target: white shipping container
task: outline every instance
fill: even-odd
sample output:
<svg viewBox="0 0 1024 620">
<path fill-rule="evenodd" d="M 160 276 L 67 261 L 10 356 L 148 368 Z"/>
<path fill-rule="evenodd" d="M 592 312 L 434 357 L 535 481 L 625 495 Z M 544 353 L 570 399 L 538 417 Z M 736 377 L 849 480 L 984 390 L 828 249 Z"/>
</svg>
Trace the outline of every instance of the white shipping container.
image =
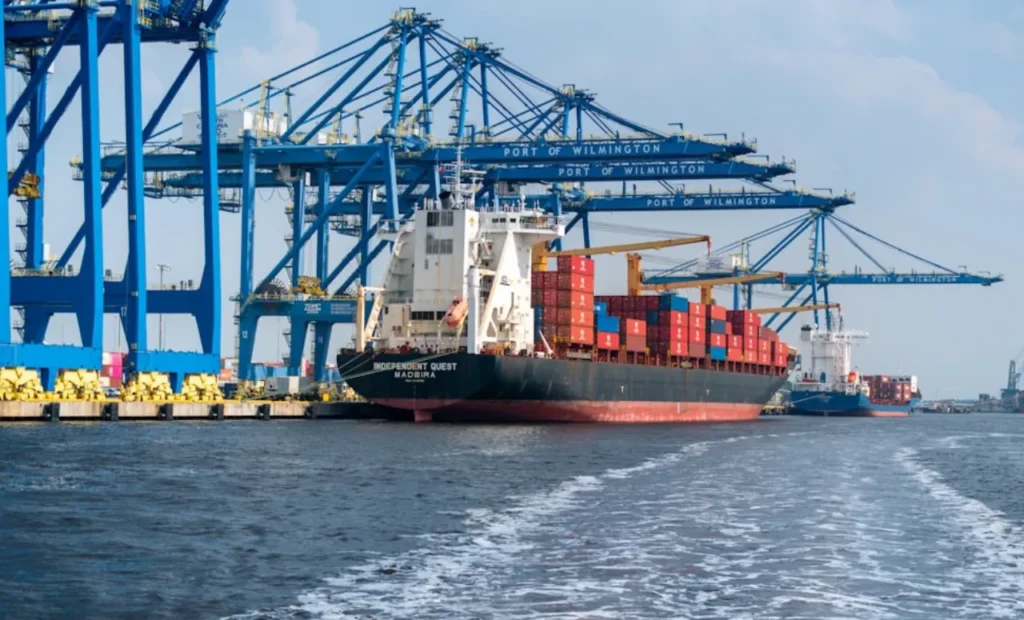
<svg viewBox="0 0 1024 620">
<path fill-rule="evenodd" d="M 107 351 L 103 351 L 101 357 L 101 365 L 107 366 L 112 364 L 112 358 L 111 353 Z"/>
</svg>

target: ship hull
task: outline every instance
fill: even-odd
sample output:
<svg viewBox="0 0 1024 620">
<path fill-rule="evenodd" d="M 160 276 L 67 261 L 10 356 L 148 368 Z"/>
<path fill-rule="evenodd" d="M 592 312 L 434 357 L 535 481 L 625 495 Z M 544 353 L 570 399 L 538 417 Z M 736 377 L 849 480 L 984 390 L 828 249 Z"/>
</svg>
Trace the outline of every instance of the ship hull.
<svg viewBox="0 0 1024 620">
<path fill-rule="evenodd" d="M 414 412 L 416 419 L 451 422 L 533 422 L 638 423 L 725 422 L 753 420 L 785 381 L 784 376 L 574 360 L 474 355 L 459 353 L 434 356 L 383 353 L 375 356 L 343 353 L 337 357 L 342 377 L 358 394 L 379 405 Z"/>
<path fill-rule="evenodd" d="M 837 392 L 800 391 L 795 390 L 790 393 L 792 404 L 789 410 L 789 415 L 844 417 L 908 417 L 911 409 L 919 400 L 913 399 L 904 404 L 876 403 L 871 401 L 867 396 Z"/>
</svg>

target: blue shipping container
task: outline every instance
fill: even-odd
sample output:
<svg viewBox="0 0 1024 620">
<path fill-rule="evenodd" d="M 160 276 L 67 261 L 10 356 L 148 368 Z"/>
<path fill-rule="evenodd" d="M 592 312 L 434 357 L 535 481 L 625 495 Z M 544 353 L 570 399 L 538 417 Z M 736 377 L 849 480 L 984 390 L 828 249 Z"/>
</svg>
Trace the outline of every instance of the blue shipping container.
<svg viewBox="0 0 1024 620">
<path fill-rule="evenodd" d="M 540 307 L 535 307 L 534 310 L 535 319 L 539 319 L 542 323 L 543 322 L 544 314 L 544 309 Z"/>
<path fill-rule="evenodd" d="M 607 304 L 604 302 L 595 302 L 594 309 L 595 315 L 607 315 Z"/>
<path fill-rule="evenodd" d="M 660 310 L 648 310 L 646 315 L 648 319 L 646 319 L 648 324 L 657 325 L 659 322 L 659 318 Z"/>
<path fill-rule="evenodd" d="M 709 328 L 711 333 L 726 334 L 726 321 L 718 320 L 709 320 Z"/>
<path fill-rule="evenodd" d="M 689 302 L 687 298 L 669 294 L 662 294 L 659 299 L 659 309 L 664 311 L 665 310 L 687 312 L 689 308 Z"/>
<path fill-rule="evenodd" d="M 618 334 L 620 330 L 620 324 L 619 317 L 607 316 L 596 316 L 596 326 L 598 332 L 609 332 Z"/>
<path fill-rule="evenodd" d="M 726 360 L 726 347 L 710 347 L 710 358 L 713 360 L 722 361 Z"/>
</svg>

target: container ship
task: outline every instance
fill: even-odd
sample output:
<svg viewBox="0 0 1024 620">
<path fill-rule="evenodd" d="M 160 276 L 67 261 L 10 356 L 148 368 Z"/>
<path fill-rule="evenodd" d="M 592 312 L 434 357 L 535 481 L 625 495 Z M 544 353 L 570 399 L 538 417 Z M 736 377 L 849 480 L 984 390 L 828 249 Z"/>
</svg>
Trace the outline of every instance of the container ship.
<svg viewBox="0 0 1024 620">
<path fill-rule="evenodd" d="M 867 332 L 842 329 L 841 320 L 839 329 L 820 330 L 815 326 L 804 326 L 801 331 L 801 341 L 810 345 L 810 369 L 801 372 L 791 391 L 789 413 L 797 415 L 864 417 L 906 417 L 921 399 L 916 376 L 892 376 L 882 375 L 862 376 L 851 368 L 851 350 L 853 345 L 867 339 Z"/>
<path fill-rule="evenodd" d="M 752 421 L 786 380 L 796 353 L 760 324 L 760 317 L 752 312 L 729 312 L 715 304 L 697 303 L 675 295 L 631 295 L 594 297 L 594 261 L 582 256 L 558 256 L 556 269 L 549 272 L 546 257 L 537 265 L 536 251 L 566 234 L 563 219 L 520 201 L 516 204 L 477 209 L 473 199 L 476 189 L 457 172 L 438 202 L 427 201 L 408 221 L 383 222 L 377 234 L 394 245 L 381 287 L 358 289 L 355 347 L 341 350 L 336 358 L 342 379 L 357 393 L 373 403 L 410 412 L 417 421 L 472 422 L 590 422 L 613 423 Z M 376 293 L 368 308 L 367 292 Z"/>
</svg>

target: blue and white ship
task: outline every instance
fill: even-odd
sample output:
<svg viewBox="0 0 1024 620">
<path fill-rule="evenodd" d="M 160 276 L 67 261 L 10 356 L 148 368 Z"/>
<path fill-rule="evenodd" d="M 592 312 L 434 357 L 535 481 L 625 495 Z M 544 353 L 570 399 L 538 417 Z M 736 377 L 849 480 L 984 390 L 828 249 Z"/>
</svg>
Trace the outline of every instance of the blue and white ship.
<svg viewBox="0 0 1024 620">
<path fill-rule="evenodd" d="M 800 340 L 809 346 L 810 367 L 799 370 L 791 391 L 789 413 L 795 415 L 839 416 L 848 417 L 905 417 L 920 399 L 916 376 L 866 378 L 851 368 L 851 348 L 867 340 L 868 332 L 843 329 L 840 318 L 839 329 L 821 330 L 816 326 L 803 326 Z M 886 393 L 882 393 L 882 381 L 893 384 L 883 386 Z M 872 383 L 876 384 L 877 394 L 872 392 Z"/>
</svg>

